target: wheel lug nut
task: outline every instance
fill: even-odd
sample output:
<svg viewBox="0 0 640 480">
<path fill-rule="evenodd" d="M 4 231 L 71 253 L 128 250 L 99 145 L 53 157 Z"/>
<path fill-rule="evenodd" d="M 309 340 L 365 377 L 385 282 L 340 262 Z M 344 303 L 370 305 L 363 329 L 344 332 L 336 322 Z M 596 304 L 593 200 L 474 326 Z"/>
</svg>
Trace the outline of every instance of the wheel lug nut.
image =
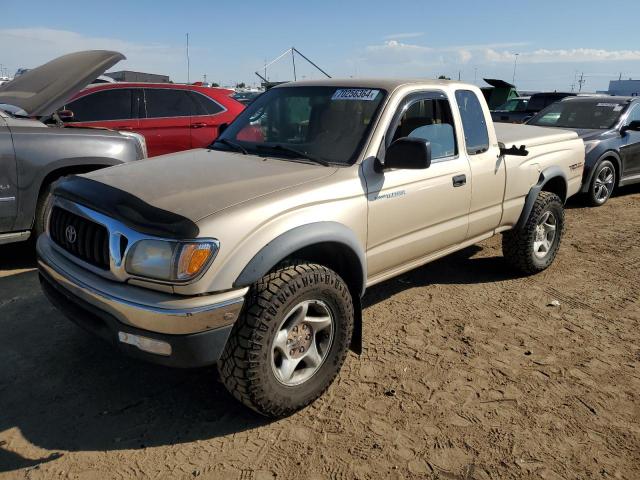
<svg viewBox="0 0 640 480">
<path fill-rule="evenodd" d="M 292 348 L 292 351 L 291 349 L 289 353 L 292 357 L 295 353 L 295 352 Z"/>
</svg>

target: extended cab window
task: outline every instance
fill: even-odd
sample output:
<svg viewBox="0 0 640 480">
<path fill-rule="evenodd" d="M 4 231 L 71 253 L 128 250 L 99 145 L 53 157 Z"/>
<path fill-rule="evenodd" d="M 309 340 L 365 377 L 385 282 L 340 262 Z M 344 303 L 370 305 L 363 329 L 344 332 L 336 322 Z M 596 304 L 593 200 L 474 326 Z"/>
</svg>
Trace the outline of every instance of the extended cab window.
<svg viewBox="0 0 640 480">
<path fill-rule="evenodd" d="M 73 119 L 70 121 L 82 122 L 99 121 L 120 120 L 124 120 L 133 118 L 132 111 L 132 93 L 131 89 L 114 89 L 99 91 L 80 98 L 66 105 L 65 109 L 69 110 L 73 112 Z"/>
<path fill-rule="evenodd" d="M 462 121 L 466 145 L 467 153 L 471 155 L 482 153 L 489 149 L 489 137 L 487 128 L 485 115 L 479 100 L 474 92 L 467 90 L 458 90 L 456 93 L 456 98 Z"/>
<path fill-rule="evenodd" d="M 391 142 L 404 137 L 420 138 L 430 142 L 432 159 L 442 158 L 452 156 L 457 153 L 452 113 L 449 103 L 446 99 L 425 98 L 414 102 L 410 104 L 400 119 L 391 138 Z"/>
<path fill-rule="evenodd" d="M 186 117 L 193 115 L 194 106 L 193 102 L 189 95 L 189 92 L 185 90 L 169 89 L 145 89 L 145 98 L 147 117 L 150 118 L 176 117 Z"/>
</svg>

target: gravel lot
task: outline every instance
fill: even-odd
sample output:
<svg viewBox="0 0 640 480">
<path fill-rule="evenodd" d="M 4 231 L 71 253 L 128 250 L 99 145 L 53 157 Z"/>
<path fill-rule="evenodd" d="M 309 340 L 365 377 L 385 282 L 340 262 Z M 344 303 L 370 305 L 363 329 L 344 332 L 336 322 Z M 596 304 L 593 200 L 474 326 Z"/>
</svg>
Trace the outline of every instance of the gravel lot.
<svg viewBox="0 0 640 480">
<path fill-rule="evenodd" d="M 326 395 L 308 409 L 284 420 L 270 423 L 238 405 L 216 380 L 215 369 L 184 371 L 158 367 L 123 358 L 107 345 L 83 333 L 50 306 L 39 290 L 33 256 L 25 246 L 0 246 L 0 478 L 190 478 L 255 480 L 272 479 L 377 479 L 640 478 L 640 187 L 627 188 L 602 208 L 586 209 L 572 201 L 567 212 L 567 233 L 554 266 L 535 277 L 517 277 L 503 264 L 498 237 L 370 289 L 365 298 L 365 353 L 359 358 L 351 353 L 339 378 Z"/>
</svg>

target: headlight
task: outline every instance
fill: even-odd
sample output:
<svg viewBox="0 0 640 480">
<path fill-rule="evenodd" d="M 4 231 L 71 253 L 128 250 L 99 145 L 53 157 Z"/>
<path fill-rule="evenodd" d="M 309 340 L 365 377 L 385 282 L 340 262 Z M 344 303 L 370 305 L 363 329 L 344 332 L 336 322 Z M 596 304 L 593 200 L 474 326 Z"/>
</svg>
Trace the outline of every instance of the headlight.
<svg viewBox="0 0 640 480">
<path fill-rule="evenodd" d="M 600 140 L 589 140 L 591 141 L 586 141 L 584 142 L 585 146 L 585 154 L 587 154 L 595 148 L 600 142 Z"/>
<path fill-rule="evenodd" d="M 188 281 L 199 275 L 211 262 L 216 255 L 219 247 L 217 240 L 211 240 L 187 242 L 176 242 L 160 240 L 140 240 L 133 245 L 128 253 L 125 266 L 128 273 L 138 276 L 167 281 Z"/>
</svg>

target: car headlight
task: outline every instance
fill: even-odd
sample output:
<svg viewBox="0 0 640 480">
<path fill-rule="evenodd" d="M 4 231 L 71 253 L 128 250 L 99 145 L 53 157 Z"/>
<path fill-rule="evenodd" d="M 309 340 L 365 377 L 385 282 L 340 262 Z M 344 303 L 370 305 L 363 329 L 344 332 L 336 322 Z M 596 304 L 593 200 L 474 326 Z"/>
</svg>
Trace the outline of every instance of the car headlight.
<svg viewBox="0 0 640 480">
<path fill-rule="evenodd" d="M 190 242 L 157 240 L 140 240 L 133 245 L 127 255 L 125 267 L 128 273 L 137 276 L 166 281 L 177 281 L 181 282 L 191 280 L 199 275 L 214 260 L 219 248 L 219 242 L 215 240 L 194 241 Z"/>
<path fill-rule="evenodd" d="M 589 140 L 591 141 L 586 141 L 584 142 L 585 146 L 585 154 L 587 154 L 595 148 L 600 142 L 600 140 Z"/>
</svg>

